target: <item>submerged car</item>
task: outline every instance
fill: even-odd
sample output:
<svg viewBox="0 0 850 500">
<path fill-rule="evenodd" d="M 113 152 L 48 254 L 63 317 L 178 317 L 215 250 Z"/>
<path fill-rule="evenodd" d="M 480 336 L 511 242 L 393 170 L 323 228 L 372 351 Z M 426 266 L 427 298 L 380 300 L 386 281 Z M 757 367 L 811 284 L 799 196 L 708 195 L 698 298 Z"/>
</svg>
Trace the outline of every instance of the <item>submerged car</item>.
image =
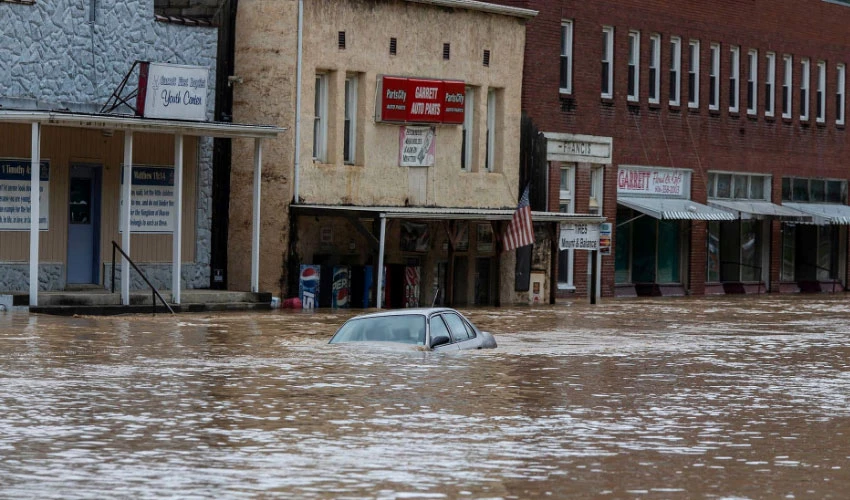
<svg viewBox="0 0 850 500">
<path fill-rule="evenodd" d="M 494 337 L 489 333 L 481 331 L 460 313 L 452 308 L 427 308 L 423 309 L 407 309 L 388 311 L 357 316 L 346 321 L 337 331 L 329 343 L 368 342 L 388 342 L 414 345 L 437 351 L 495 348 L 497 345 Z"/>
</svg>

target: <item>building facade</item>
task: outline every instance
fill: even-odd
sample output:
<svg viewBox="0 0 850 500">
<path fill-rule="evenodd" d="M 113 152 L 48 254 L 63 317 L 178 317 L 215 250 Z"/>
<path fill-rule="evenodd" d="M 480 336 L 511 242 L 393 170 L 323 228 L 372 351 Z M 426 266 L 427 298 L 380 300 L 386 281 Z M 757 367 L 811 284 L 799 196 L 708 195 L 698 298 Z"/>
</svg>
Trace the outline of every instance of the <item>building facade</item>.
<svg viewBox="0 0 850 500">
<path fill-rule="evenodd" d="M 846 76 L 850 43 L 844 26 L 850 17 L 848 2 L 828 0 L 782 0 L 770 2 L 575 1 L 505 0 L 496 3 L 537 10 L 539 14 L 528 23 L 523 85 L 523 111 L 547 138 L 548 210 L 601 212 L 613 225 L 613 250 L 600 258 L 602 295 L 667 295 L 817 291 L 838 291 L 847 288 L 848 159 Z M 559 295 L 583 294 L 586 289 L 586 254 L 562 252 L 558 262 Z M 599 159 L 604 143 L 611 147 L 609 164 Z"/>
<path fill-rule="evenodd" d="M 27 263 L 34 251 L 40 290 L 60 290 L 79 285 L 109 286 L 106 275 L 112 259 L 111 241 L 122 241 L 119 229 L 119 211 L 125 133 L 118 124 L 112 129 L 96 116 L 137 60 L 169 62 L 210 68 L 210 75 L 205 84 L 214 82 L 217 30 L 208 23 L 176 24 L 155 16 L 153 0 L 81 3 L 64 0 L 54 2 L 0 1 L 0 119 L 0 291 L 15 292 L 29 289 L 30 274 Z M 153 180 L 139 213 L 134 221 L 153 221 L 145 228 L 133 226 L 132 257 L 159 288 L 171 285 L 173 228 L 182 228 L 182 283 L 188 288 L 209 287 L 211 166 L 212 140 L 187 135 L 183 148 L 182 199 L 186 201 L 179 223 L 154 213 L 173 206 L 175 151 L 174 134 L 151 130 L 135 133 L 134 171 Z M 40 216 L 38 248 L 30 250 L 30 180 L 31 142 L 40 142 Z M 207 115 L 211 115 L 213 85 L 201 90 L 207 97 Z M 136 275 L 131 288 L 145 287 Z M 63 115 L 63 119 L 51 121 L 52 112 Z M 39 132 L 33 134 L 31 125 L 40 124 Z"/>
<path fill-rule="evenodd" d="M 499 237 L 515 209 L 520 193 L 519 155 L 521 79 L 526 23 L 535 12 L 478 2 L 452 0 L 365 2 L 318 0 L 303 3 L 300 56 L 297 1 L 244 0 L 239 2 L 236 35 L 234 118 L 241 121 L 269 121 L 292 126 L 290 134 L 268 144 L 264 181 L 262 286 L 288 296 L 297 296 L 301 270 L 314 277 L 317 270 L 322 276 L 317 306 L 329 306 L 348 300 L 358 306 L 370 306 L 370 286 L 387 290 L 380 303 L 394 307 L 434 303 L 485 304 L 528 302 L 528 290 L 515 291 L 513 252 L 501 253 Z M 232 177 L 230 255 L 238 255 L 245 248 L 249 168 L 238 159 L 246 152 L 235 149 Z M 246 280 L 247 270 L 239 259 L 230 259 L 228 277 L 235 283 Z M 333 274 L 347 273 L 348 290 L 343 292 L 333 288 Z M 299 59 L 301 63 L 300 98 L 298 81 Z"/>
</svg>

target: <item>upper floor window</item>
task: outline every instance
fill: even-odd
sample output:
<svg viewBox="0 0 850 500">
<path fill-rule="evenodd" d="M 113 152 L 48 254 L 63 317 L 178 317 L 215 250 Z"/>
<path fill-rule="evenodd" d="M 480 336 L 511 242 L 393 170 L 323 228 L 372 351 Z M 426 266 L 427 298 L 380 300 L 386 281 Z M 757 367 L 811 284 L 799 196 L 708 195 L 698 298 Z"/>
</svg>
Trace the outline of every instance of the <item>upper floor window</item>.
<svg viewBox="0 0 850 500">
<path fill-rule="evenodd" d="M 845 96 L 846 74 L 845 64 L 838 64 L 836 68 L 837 77 L 836 98 L 836 124 L 840 125 L 844 125 L 845 119 Z"/>
<path fill-rule="evenodd" d="M 739 79 L 740 73 L 740 47 L 736 46 L 731 46 L 730 51 L 729 102 L 729 111 L 732 113 L 737 113 L 739 109 L 740 81 Z"/>
<path fill-rule="evenodd" d="M 464 103 L 464 120 L 462 126 L 461 163 L 461 169 L 466 171 L 470 170 L 472 165 L 473 151 L 474 98 L 474 91 L 472 87 L 466 87 Z"/>
<path fill-rule="evenodd" d="M 818 202 L 847 204 L 847 181 L 843 180 L 785 177 L 782 180 L 782 201 L 807 202 L 816 203 Z"/>
<path fill-rule="evenodd" d="M 805 121 L 809 119 L 809 95 L 810 73 L 810 62 L 808 58 L 803 58 L 801 61 L 801 73 L 800 96 L 800 120 Z"/>
<path fill-rule="evenodd" d="M 748 70 L 747 93 L 747 113 L 754 116 L 757 112 L 757 95 L 758 73 L 758 51 L 753 49 L 748 51 Z"/>
<path fill-rule="evenodd" d="M 700 76 L 700 42 L 697 40 L 691 40 L 689 44 L 689 57 L 688 80 L 688 104 L 690 108 L 699 108 L 699 96 L 700 88 L 699 84 Z"/>
<path fill-rule="evenodd" d="M 572 93 L 572 69 L 573 21 L 566 20 L 561 22 L 561 43 L 560 66 L 560 73 L 559 82 L 560 92 L 565 93 Z"/>
<path fill-rule="evenodd" d="M 793 59 L 791 55 L 783 55 L 783 67 L 782 104 L 782 118 L 790 119 L 792 115 L 792 96 L 793 74 Z"/>
<path fill-rule="evenodd" d="M 818 77 L 817 77 L 816 100 L 816 121 L 819 123 L 825 123 L 826 105 L 826 63 L 823 61 L 818 61 L 817 66 Z"/>
<path fill-rule="evenodd" d="M 776 70 L 776 55 L 772 52 L 768 52 L 766 55 L 766 64 L 765 97 L 765 116 L 770 117 L 774 117 L 775 107 L 775 92 Z"/>
<path fill-rule="evenodd" d="M 351 164 L 355 163 L 356 153 L 357 119 L 358 77 L 353 75 L 346 78 L 345 84 L 344 123 L 343 158 L 344 163 Z"/>
<path fill-rule="evenodd" d="M 490 172 L 495 171 L 496 119 L 496 107 L 497 103 L 496 94 L 496 90 L 491 88 L 488 91 L 487 97 L 486 144 L 485 169 Z"/>
<path fill-rule="evenodd" d="M 614 51 L 614 27 L 605 26 L 602 32 L 602 46 L 601 75 L 601 97 L 605 98 L 609 98 L 613 97 L 613 73 Z"/>
<path fill-rule="evenodd" d="M 719 83 L 720 73 L 720 44 L 716 43 L 712 43 L 710 47 L 710 59 L 709 82 L 709 110 L 718 110 L 719 108 L 720 87 Z"/>
<path fill-rule="evenodd" d="M 671 37 L 670 44 L 670 69 L 669 74 L 670 78 L 669 99 L 670 106 L 678 106 L 680 103 L 680 97 L 681 79 L 680 75 L 681 65 L 681 39 L 678 37 Z"/>
<path fill-rule="evenodd" d="M 318 161 L 323 162 L 327 162 L 327 129 L 328 107 L 328 74 L 317 74 L 315 78 L 314 113 L 313 142 L 313 158 Z"/>
<path fill-rule="evenodd" d="M 722 172 L 709 172 L 708 179 L 708 197 L 720 199 L 761 200 L 770 200 L 770 176 L 761 175 L 738 174 Z"/>
<path fill-rule="evenodd" d="M 660 101 L 660 74 L 661 36 L 660 34 L 652 34 L 650 37 L 650 49 L 649 72 L 649 77 L 648 88 L 649 92 L 648 101 L 653 104 L 658 104 Z"/>
<path fill-rule="evenodd" d="M 640 32 L 636 31 L 629 31 L 629 48 L 628 71 L 628 94 L 627 99 L 630 101 L 639 101 L 639 79 L 640 57 Z"/>
</svg>

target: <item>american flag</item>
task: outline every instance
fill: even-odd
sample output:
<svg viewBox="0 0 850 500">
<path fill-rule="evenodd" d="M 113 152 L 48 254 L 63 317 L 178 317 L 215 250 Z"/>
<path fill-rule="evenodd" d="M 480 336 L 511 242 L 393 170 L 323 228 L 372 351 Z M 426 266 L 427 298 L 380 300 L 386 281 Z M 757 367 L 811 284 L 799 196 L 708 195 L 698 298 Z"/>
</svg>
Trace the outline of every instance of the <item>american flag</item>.
<svg viewBox="0 0 850 500">
<path fill-rule="evenodd" d="M 531 210 L 529 202 L 529 186 L 527 185 L 520 199 L 517 209 L 512 218 L 503 237 L 503 245 L 506 252 L 521 247 L 533 244 L 534 240 L 534 236 L 531 215 Z"/>
</svg>

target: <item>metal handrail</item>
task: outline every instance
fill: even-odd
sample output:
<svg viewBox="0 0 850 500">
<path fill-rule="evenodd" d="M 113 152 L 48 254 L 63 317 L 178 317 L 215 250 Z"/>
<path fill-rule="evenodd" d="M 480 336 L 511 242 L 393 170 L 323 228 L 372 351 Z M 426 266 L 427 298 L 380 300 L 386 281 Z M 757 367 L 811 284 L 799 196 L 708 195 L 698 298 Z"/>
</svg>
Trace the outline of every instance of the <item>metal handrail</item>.
<svg viewBox="0 0 850 500">
<path fill-rule="evenodd" d="M 751 265 L 738 261 L 721 261 L 718 263 L 722 266 L 725 265 L 732 264 L 757 270 L 759 276 L 763 275 L 762 274 L 762 266 Z M 761 293 L 761 286 L 764 285 L 767 290 L 767 283 L 760 278 L 757 282 L 759 284 L 757 294 L 760 295 Z"/>
<path fill-rule="evenodd" d="M 143 272 L 139 268 L 125 252 L 120 247 L 113 239 L 112 244 L 112 274 L 111 289 L 112 293 L 115 293 L 115 255 L 116 249 L 129 262 L 150 288 L 152 292 L 152 300 L 153 314 L 156 315 L 156 298 L 158 297 L 169 311 L 173 314 L 175 314 L 174 310 L 170 306 L 147 278 Z M 121 279 L 130 279 L 128 275 Z"/>
</svg>

